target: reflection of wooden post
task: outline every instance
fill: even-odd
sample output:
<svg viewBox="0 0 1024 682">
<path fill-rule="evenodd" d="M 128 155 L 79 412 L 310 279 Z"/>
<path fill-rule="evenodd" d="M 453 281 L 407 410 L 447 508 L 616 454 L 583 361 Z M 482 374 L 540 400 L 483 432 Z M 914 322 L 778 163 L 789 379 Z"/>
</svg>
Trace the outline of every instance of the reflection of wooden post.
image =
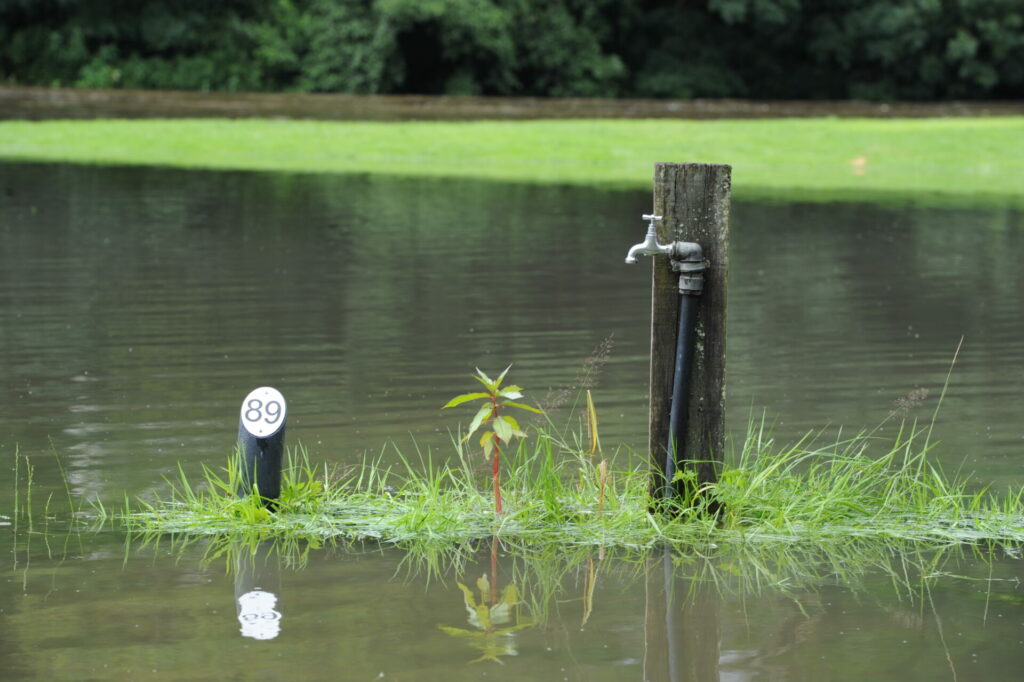
<svg viewBox="0 0 1024 682">
<path fill-rule="evenodd" d="M 697 578 L 676 578 L 671 550 L 665 548 L 664 554 L 652 556 L 648 563 L 646 590 L 646 603 L 644 673 L 644 682 L 718 682 L 720 646 L 720 599 L 714 584 L 703 583 Z"/>
<path fill-rule="evenodd" d="M 655 167 L 653 212 L 663 217 L 658 229 L 658 241 L 665 244 L 678 241 L 699 243 L 709 267 L 704 273 L 703 291 L 697 306 L 686 428 L 677 438 L 680 445 L 680 469 L 686 466 L 697 471 L 699 484 L 715 481 L 715 461 L 721 461 L 724 451 L 725 337 L 728 260 L 729 207 L 731 187 L 731 167 L 727 165 L 658 163 Z M 660 256 L 653 260 L 649 449 L 652 466 L 652 490 L 660 485 L 666 466 L 671 396 L 679 309 L 678 273 L 673 272 L 668 257 Z"/>
</svg>

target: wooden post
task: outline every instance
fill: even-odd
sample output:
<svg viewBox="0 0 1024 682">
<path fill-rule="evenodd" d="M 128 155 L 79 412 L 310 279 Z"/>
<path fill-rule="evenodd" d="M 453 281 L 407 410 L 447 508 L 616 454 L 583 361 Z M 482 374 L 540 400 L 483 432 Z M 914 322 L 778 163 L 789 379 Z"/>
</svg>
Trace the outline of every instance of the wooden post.
<svg viewBox="0 0 1024 682">
<path fill-rule="evenodd" d="M 658 242 L 684 241 L 698 243 L 709 265 L 704 274 L 703 292 L 697 306 L 686 429 L 679 437 L 681 467 L 696 471 L 699 484 L 716 481 L 715 462 L 721 462 L 724 452 L 725 426 L 724 422 L 726 302 L 728 267 L 728 246 L 731 169 L 729 165 L 657 163 L 655 167 L 653 201 L 654 213 L 663 217 L 658 228 Z M 669 418 L 679 309 L 678 273 L 673 272 L 668 257 L 660 256 L 653 259 L 649 448 L 652 470 L 652 491 L 661 486 L 668 454 Z"/>
</svg>

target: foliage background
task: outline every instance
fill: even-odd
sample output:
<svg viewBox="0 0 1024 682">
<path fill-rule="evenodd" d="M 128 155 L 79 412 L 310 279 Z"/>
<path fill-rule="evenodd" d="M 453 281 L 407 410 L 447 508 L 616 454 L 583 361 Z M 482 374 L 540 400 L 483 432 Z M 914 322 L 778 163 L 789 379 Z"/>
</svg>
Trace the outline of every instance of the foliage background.
<svg viewBox="0 0 1024 682">
<path fill-rule="evenodd" d="M 887 100 L 1004 99 L 1024 97 L 1024 0 L 835 0 L 825 3 L 800 0 L 275 0 L 0 0 L 0 83 L 112 88 L 585 97 L 712 97 Z"/>
</svg>

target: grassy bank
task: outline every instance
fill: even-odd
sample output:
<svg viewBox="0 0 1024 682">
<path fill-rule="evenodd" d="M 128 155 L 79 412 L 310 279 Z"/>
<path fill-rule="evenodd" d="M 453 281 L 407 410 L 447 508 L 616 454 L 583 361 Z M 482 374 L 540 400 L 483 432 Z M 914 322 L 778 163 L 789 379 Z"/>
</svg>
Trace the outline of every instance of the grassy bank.
<svg viewBox="0 0 1024 682">
<path fill-rule="evenodd" d="M 1024 205 L 1024 117 L 940 119 L 786 119 L 695 121 L 673 120 L 626 120 L 411 122 L 402 123 L 203 119 L 0 122 L 0 160 L 170 166 L 174 167 L 483 178 L 500 181 L 594 185 L 648 190 L 655 161 L 694 161 L 732 164 L 736 198 L 776 197 L 815 200 L 846 199 L 892 199 L 931 203 Z"/>
<path fill-rule="evenodd" d="M 1024 541 L 1024 504 L 1019 493 L 1004 496 L 970 490 L 966 481 L 947 477 L 927 460 L 929 429 L 906 428 L 880 452 L 881 441 L 865 433 L 820 444 L 811 439 L 780 448 L 755 423 L 741 451 L 723 470 L 717 482 L 663 512 L 652 513 L 645 468 L 621 469 L 602 467 L 598 458 L 543 433 L 521 445 L 504 466 L 505 513 L 496 515 L 485 472 L 474 466 L 479 454 L 460 451 L 454 465 L 439 465 L 424 458 L 393 469 L 371 461 L 338 476 L 320 471 L 298 457 L 287 471 L 277 512 L 268 511 L 251 498 L 236 498 L 237 474 L 230 466 L 225 474 L 208 472 L 205 480 L 191 482 L 182 477 L 167 500 L 131 503 L 122 511 L 111 515 L 133 532 L 229 537 L 295 538 L 308 540 L 379 541 L 410 549 L 429 547 L 449 548 L 495 536 L 504 542 L 534 547 L 603 547 L 609 549 L 644 550 L 666 543 L 682 547 L 738 545 L 820 546 L 860 539 L 935 547 L 983 542 L 1016 545 Z"/>
</svg>

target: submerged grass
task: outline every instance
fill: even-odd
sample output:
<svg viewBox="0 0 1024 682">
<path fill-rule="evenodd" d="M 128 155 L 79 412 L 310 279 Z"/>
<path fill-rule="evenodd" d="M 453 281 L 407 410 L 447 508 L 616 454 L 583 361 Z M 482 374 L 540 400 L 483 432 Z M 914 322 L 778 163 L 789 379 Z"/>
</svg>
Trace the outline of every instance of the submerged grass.
<svg viewBox="0 0 1024 682">
<path fill-rule="evenodd" d="M 428 122 L 348 122 L 208 119 L 0 122 L 0 160 L 172 166 L 186 168 L 358 173 L 486 179 L 510 182 L 596 185 L 648 189 L 655 161 L 694 161 L 732 164 L 735 197 L 831 201 L 846 199 L 965 205 L 1024 204 L 1024 117 L 907 119 L 619 120 Z"/>
<path fill-rule="evenodd" d="M 354 541 L 369 540 L 422 550 L 461 547 L 492 536 L 524 550 L 541 547 L 645 550 L 661 544 L 713 548 L 726 544 L 754 545 L 821 546 L 857 538 L 937 547 L 985 542 L 1015 546 L 1024 540 L 1024 502 L 1021 490 L 1004 495 L 972 489 L 967 479 L 948 476 L 928 459 L 930 429 L 907 423 L 888 444 L 869 432 L 825 441 L 821 433 L 786 447 L 777 447 L 761 423 L 752 421 L 741 451 L 722 468 L 718 482 L 693 499 L 679 501 L 653 514 L 646 467 L 616 468 L 614 457 L 605 473 L 595 457 L 545 431 L 509 454 L 505 472 L 505 514 L 495 515 L 484 472 L 473 468 L 469 454 L 459 446 L 453 463 L 434 461 L 428 453 L 411 461 L 396 451 L 397 465 L 384 465 L 384 454 L 344 473 L 314 467 L 302 449 L 290 452 L 277 511 L 268 511 L 256 499 L 234 497 L 239 472 L 230 464 L 222 473 L 206 470 L 204 480 L 194 485 L 182 474 L 167 499 L 129 504 L 116 518 L 136 533 Z"/>
</svg>

